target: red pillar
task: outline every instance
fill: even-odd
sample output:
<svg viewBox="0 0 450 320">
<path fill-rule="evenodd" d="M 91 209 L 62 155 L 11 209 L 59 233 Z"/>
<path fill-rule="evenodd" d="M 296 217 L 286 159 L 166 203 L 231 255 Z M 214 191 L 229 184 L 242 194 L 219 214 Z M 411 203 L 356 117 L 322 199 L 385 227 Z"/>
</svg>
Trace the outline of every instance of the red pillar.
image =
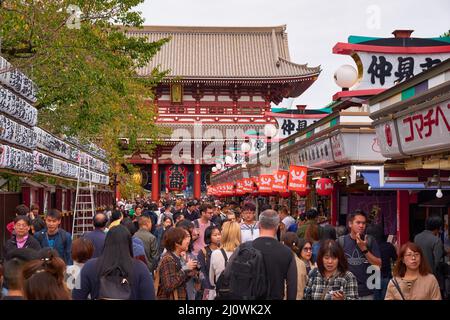
<svg viewBox="0 0 450 320">
<path fill-rule="evenodd" d="M 31 193 L 31 187 L 27 186 L 21 188 L 22 192 L 22 203 L 26 205 L 28 207 L 30 207 Z"/>
<path fill-rule="evenodd" d="M 159 173 L 158 160 L 155 158 L 154 157 L 152 164 L 152 201 L 158 201 L 160 196 L 159 177 Z"/>
<path fill-rule="evenodd" d="M 62 199 L 63 193 L 61 188 L 56 188 L 55 193 L 56 191 L 56 209 L 62 211 Z"/>
<path fill-rule="evenodd" d="M 196 163 L 194 165 L 194 198 L 196 199 L 200 199 L 201 195 L 201 168 L 200 164 Z"/>
<path fill-rule="evenodd" d="M 409 241 L 409 200 L 410 196 L 408 191 L 398 190 L 397 193 L 397 241 L 400 246 Z"/>
<path fill-rule="evenodd" d="M 337 225 L 338 209 L 338 197 L 339 193 L 337 184 L 334 184 L 333 191 L 331 197 L 331 225 L 335 226 Z"/>
<path fill-rule="evenodd" d="M 43 214 L 44 212 L 44 189 L 43 187 L 38 189 L 38 203 L 40 210 L 39 214 Z"/>
</svg>

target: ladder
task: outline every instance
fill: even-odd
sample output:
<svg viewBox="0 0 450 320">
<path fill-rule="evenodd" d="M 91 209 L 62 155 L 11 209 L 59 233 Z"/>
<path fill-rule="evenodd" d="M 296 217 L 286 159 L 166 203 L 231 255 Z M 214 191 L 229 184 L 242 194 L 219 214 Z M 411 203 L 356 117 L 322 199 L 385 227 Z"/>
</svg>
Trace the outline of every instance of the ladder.
<svg viewBox="0 0 450 320">
<path fill-rule="evenodd" d="M 82 162 L 81 156 L 80 154 L 79 165 L 79 172 L 77 181 L 77 185 L 73 220 L 72 235 L 72 240 L 74 240 L 82 235 L 87 232 L 93 230 L 93 219 L 95 211 L 94 194 L 93 192 L 92 175 L 90 168 L 90 162 L 88 159 L 87 168 L 87 181 L 83 181 L 81 178 Z"/>
</svg>

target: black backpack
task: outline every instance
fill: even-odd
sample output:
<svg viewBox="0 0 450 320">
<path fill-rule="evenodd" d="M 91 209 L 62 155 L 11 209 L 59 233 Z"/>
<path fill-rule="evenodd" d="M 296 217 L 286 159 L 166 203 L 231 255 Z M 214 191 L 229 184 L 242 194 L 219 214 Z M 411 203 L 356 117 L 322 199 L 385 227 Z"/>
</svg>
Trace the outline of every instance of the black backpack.
<svg viewBox="0 0 450 320">
<path fill-rule="evenodd" d="M 216 282 L 216 287 L 215 285 L 216 291 L 216 300 L 227 300 L 231 299 L 230 292 L 230 278 L 225 275 L 225 270 L 228 264 L 228 258 L 224 249 L 220 249 L 225 261 L 225 268 L 219 276 Z"/>
<path fill-rule="evenodd" d="M 252 242 L 247 242 L 240 245 L 237 250 L 233 255 L 233 259 L 229 265 L 228 268 L 230 295 L 232 299 L 245 300 L 267 299 L 269 295 L 270 291 L 264 259 L 262 252 L 254 247 Z"/>
<path fill-rule="evenodd" d="M 100 277 L 100 281 L 99 294 L 98 299 L 109 300 L 130 300 L 132 292 L 131 285 L 129 277 L 124 276 L 122 271 L 119 267 L 117 269 L 109 271 L 109 273 Z"/>
</svg>

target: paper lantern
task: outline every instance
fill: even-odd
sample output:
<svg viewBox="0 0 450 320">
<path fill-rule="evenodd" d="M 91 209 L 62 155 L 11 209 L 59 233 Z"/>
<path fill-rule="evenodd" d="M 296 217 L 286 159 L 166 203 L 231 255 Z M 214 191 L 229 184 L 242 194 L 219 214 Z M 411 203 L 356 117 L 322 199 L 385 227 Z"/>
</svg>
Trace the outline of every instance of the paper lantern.
<svg viewBox="0 0 450 320">
<path fill-rule="evenodd" d="M 311 187 L 308 185 L 307 184 L 306 190 L 302 191 L 297 191 L 296 193 L 301 197 L 306 197 L 310 194 L 311 190 Z"/>
<path fill-rule="evenodd" d="M 290 192 L 280 192 L 279 195 L 281 198 L 289 198 L 290 196 Z"/>
<path fill-rule="evenodd" d="M 331 179 L 327 178 L 322 178 L 316 181 L 316 191 L 318 195 L 323 196 L 329 196 L 332 194 L 333 190 L 333 182 Z"/>
</svg>

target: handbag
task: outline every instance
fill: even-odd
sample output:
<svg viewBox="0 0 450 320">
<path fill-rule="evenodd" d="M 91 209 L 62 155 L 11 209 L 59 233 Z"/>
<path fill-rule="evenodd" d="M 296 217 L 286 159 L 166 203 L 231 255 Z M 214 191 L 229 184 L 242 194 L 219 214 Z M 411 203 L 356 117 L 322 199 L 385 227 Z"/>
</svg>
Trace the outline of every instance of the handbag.
<svg viewBox="0 0 450 320">
<path fill-rule="evenodd" d="M 401 296 L 402 300 L 406 300 L 403 294 L 403 293 L 400 288 L 399 284 L 396 279 L 395 277 L 390 281 L 392 281 L 397 290 Z"/>
</svg>

